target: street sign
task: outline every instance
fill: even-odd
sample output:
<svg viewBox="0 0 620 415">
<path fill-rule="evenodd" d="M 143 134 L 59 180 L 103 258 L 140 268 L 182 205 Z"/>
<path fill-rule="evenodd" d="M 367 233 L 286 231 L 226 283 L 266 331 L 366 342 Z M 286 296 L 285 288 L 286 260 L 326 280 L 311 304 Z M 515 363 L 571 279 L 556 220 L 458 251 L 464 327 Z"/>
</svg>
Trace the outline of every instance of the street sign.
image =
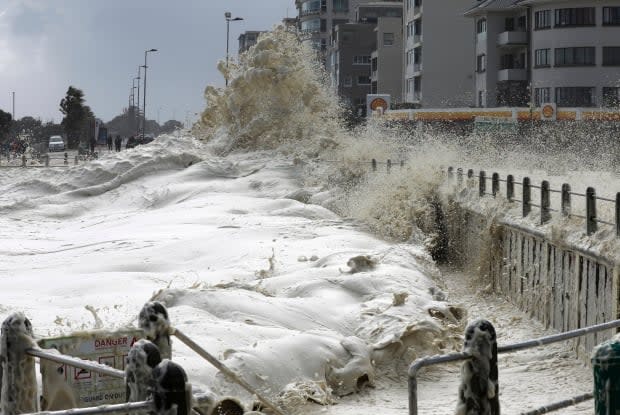
<svg viewBox="0 0 620 415">
<path fill-rule="evenodd" d="M 74 367 L 41 359 L 42 391 L 41 410 L 46 411 L 88 407 L 126 402 L 126 387 L 123 379 L 91 372 L 87 370 Z M 104 364 L 121 370 L 125 370 L 125 360 L 132 345 L 139 339 L 143 337 L 143 332 L 139 330 L 126 330 L 115 332 L 85 332 L 66 337 L 48 338 L 39 341 L 39 346 L 44 349 L 55 349 L 64 354 Z"/>
</svg>

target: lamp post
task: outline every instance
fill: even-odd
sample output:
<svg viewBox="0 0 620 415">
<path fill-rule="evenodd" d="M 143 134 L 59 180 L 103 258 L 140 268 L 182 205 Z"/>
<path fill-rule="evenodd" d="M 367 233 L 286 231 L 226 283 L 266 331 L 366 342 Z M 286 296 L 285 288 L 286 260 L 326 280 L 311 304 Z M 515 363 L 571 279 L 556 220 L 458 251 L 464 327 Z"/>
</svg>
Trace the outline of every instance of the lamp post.
<svg viewBox="0 0 620 415">
<path fill-rule="evenodd" d="M 230 16 L 232 16 L 231 12 L 225 12 L 226 25 L 227 29 L 226 42 L 226 67 L 225 84 L 227 87 L 228 83 L 228 73 L 229 51 L 229 25 L 230 21 L 236 21 L 245 20 L 241 17 L 237 17 L 233 18 Z"/>
<path fill-rule="evenodd" d="M 141 70 L 141 66 L 139 66 L 138 69 L 138 76 L 133 79 L 137 79 L 138 80 L 138 84 L 137 91 L 138 92 L 136 110 L 137 110 L 136 117 L 137 124 L 136 127 L 136 134 L 138 134 L 140 130 L 140 88 Z"/>
<path fill-rule="evenodd" d="M 145 57 L 144 72 L 143 95 L 143 112 L 142 135 L 142 139 L 144 139 L 145 130 L 146 122 L 146 96 L 147 74 L 147 54 L 150 52 L 155 52 L 158 50 L 156 49 L 145 50 Z"/>
</svg>

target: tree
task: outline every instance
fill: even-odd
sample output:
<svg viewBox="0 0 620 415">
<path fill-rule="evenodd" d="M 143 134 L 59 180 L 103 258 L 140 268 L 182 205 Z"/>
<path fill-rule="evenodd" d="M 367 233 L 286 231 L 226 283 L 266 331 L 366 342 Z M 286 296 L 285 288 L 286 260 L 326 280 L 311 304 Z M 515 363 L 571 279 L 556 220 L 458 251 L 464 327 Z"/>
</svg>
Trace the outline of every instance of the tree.
<svg viewBox="0 0 620 415">
<path fill-rule="evenodd" d="M 70 86 L 67 91 L 66 96 L 60 101 L 60 110 L 64 117 L 61 123 L 67 133 L 68 147 L 71 148 L 76 148 L 80 143 L 84 129 L 84 123 L 87 122 L 88 114 L 84 105 L 84 94 L 80 89 Z"/>
<path fill-rule="evenodd" d="M 12 118 L 11 114 L 2 110 L 0 110 L 0 143 L 5 141 L 10 130 L 12 122 Z"/>
</svg>

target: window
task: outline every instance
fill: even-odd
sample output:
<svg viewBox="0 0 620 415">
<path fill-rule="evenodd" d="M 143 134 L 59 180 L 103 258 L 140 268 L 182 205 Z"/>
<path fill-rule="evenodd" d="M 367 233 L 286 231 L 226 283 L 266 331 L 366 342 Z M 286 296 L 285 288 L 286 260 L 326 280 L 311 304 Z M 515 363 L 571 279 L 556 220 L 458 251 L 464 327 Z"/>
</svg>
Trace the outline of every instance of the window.
<svg viewBox="0 0 620 415">
<path fill-rule="evenodd" d="M 542 106 L 542 104 L 551 102 L 551 88 L 547 87 L 543 87 L 545 88 L 535 88 L 534 91 L 534 104 L 537 108 L 538 107 Z"/>
<path fill-rule="evenodd" d="M 413 86 L 414 82 L 412 78 L 410 78 L 406 80 L 406 93 L 409 93 L 413 91 Z"/>
<path fill-rule="evenodd" d="M 571 48 L 555 48 L 555 66 L 582 66 L 595 65 L 595 47 L 575 47 Z"/>
<path fill-rule="evenodd" d="M 353 64 L 356 65 L 367 65 L 371 63 L 371 59 L 370 55 L 358 55 L 353 57 Z"/>
<path fill-rule="evenodd" d="M 349 10 L 349 4 L 348 0 L 333 0 L 333 8 L 334 12 L 348 12 Z"/>
<path fill-rule="evenodd" d="M 383 33 L 383 45 L 386 46 L 393 46 L 394 44 L 394 33 L 390 33 L 386 32 L 387 33 Z"/>
<path fill-rule="evenodd" d="M 313 20 L 309 20 L 301 22 L 301 30 L 307 32 L 317 32 L 320 30 L 321 26 L 321 19 L 311 19 Z"/>
<path fill-rule="evenodd" d="M 323 34 L 324 33 L 327 31 L 327 24 L 326 19 L 320 19 L 320 30 Z"/>
<path fill-rule="evenodd" d="M 506 69 L 514 69 L 515 67 L 515 60 L 514 55 L 508 54 L 504 55 L 502 55 L 500 59 L 500 68 L 501 70 Z"/>
<path fill-rule="evenodd" d="M 595 7 L 588 7 L 586 8 L 573 8 L 555 9 L 555 27 L 578 26 L 591 26 L 595 25 Z"/>
<path fill-rule="evenodd" d="M 482 54 L 477 56 L 477 60 L 476 71 L 480 73 L 485 71 L 486 69 L 486 55 L 484 54 Z"/>
<path fill-rule="evenodd" d="M 620 47 L 603 47 L 603 60 L 602 64 L 609 66 L 620 66 Z"/>
<path fill-rule="evenodd" d="M 412 50 L 408 50 L 406 53 L 406 64 L 409 65 L 413 64 L 413 52 Z"/>
<path fill-rule="evenodd" d="M 514 18 L 510 17 L 506 18 L 505 19 L 505 25 L 504 30 L 507 31 L 514 31 L 515 29 L 515 23 Z"/>
<path fill-rule="evenodd" d="M 602 87 L 603 103 L 603 107 L 620 107 L 620 87 Z"/>
<path fill-rule="evenodd" d="M 422 0 L 414 0 L 414 6 L 417 7 L 421 7 L 422 5 Z"/>
<path fill-rule="evenodd" d="M 487 29 L 487 20 L 484 18 L 477 20 L 477 32 L 478 34 L 482 33 L 486 33 Z"/>
<path fill-rule="evenodd" d="M 527 17 L 524 15 L 518 17 L 518 22 L 517 27 L 518 25 L 518 30 L 523 31 L 527 30 L 526 29 L 527 23 Z"/>
<path fill-rule="evenodd" d="M 603 25 L 620 25 L 620 7 L 603 7 Z"/>
<path fill-rule="evenodd" d="M 547 29 L 551 27 L 551 10 L 543 10 L 535 12 L 535 29 L 538 30 L 543 29 Z"/>
<path fill-rule="evenodd" d="M 366 75 L 361 75 L 357 77 L 357 85 L 370 85 L 371 83 L 370 76 Z"/>
<path fill-rule="evenodd" d="M 346 75 L 344 76 L 343 85 L 345 87 L 352 87 L 352 76 L 350 75 Z"/>
<path fill-rule="evenodd" d="M 595 105 L 594 93 L 595 89 L 594 87 L 559 87 L 555 89 L 556 99 L 556 103 L 558 106 L 569 107 L 591 107 Z"/>
<path fill-rule="evenodd" d="M 539 49 L 535 50 L 535 67 L 548 67 L 551 65 L 550 60 L 550 49 L 546 48 L 548 49 Z"/>
<path fill-rule="evenodd" d="M 410 10 L 412 7 L 412 0 L 407 0 L 406 2 L 406 6 L 407 10 Z"/>
<path fill-rule="evenodd" d="M 407 25 L 407 34 L 406 32 L 407 38 L 409 38 L 413 36 L 413 22 L 409 22 Z"/>
</svg>

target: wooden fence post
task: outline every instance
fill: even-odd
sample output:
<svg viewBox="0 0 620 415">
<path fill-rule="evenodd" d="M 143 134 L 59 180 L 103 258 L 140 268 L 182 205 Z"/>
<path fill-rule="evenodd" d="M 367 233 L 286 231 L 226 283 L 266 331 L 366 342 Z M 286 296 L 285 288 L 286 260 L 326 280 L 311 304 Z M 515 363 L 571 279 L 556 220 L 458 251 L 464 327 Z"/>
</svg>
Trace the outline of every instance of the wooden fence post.
<svg viewBox="0 0 620 415">
<path fill-rule="evenodd" d="M 522 198 L 522 216 L 524 217 L 528 216 L 531 211 L 531 188 L 530 181 L 529 177 L 524 177 L 522 183 L 522 189 L 523 193 Z"/>
<path fill-rule="evenodd" d="M 540 206 L 541 212 L 541 224 L 545 224 L 551 219 L 550 206 L 550 186 L 548 181 L 544 180 L 541 184 L 540 194 L 541 198 Z"/>
<path fill-rule="evenodd" d="M 586 190 L 586 227 L 587 235 L 591 235 L 597 231 L 597 223 L 596 202 L 596 198 L 595 189 L 592 187 L 588 187 Z"/>
</svg>

